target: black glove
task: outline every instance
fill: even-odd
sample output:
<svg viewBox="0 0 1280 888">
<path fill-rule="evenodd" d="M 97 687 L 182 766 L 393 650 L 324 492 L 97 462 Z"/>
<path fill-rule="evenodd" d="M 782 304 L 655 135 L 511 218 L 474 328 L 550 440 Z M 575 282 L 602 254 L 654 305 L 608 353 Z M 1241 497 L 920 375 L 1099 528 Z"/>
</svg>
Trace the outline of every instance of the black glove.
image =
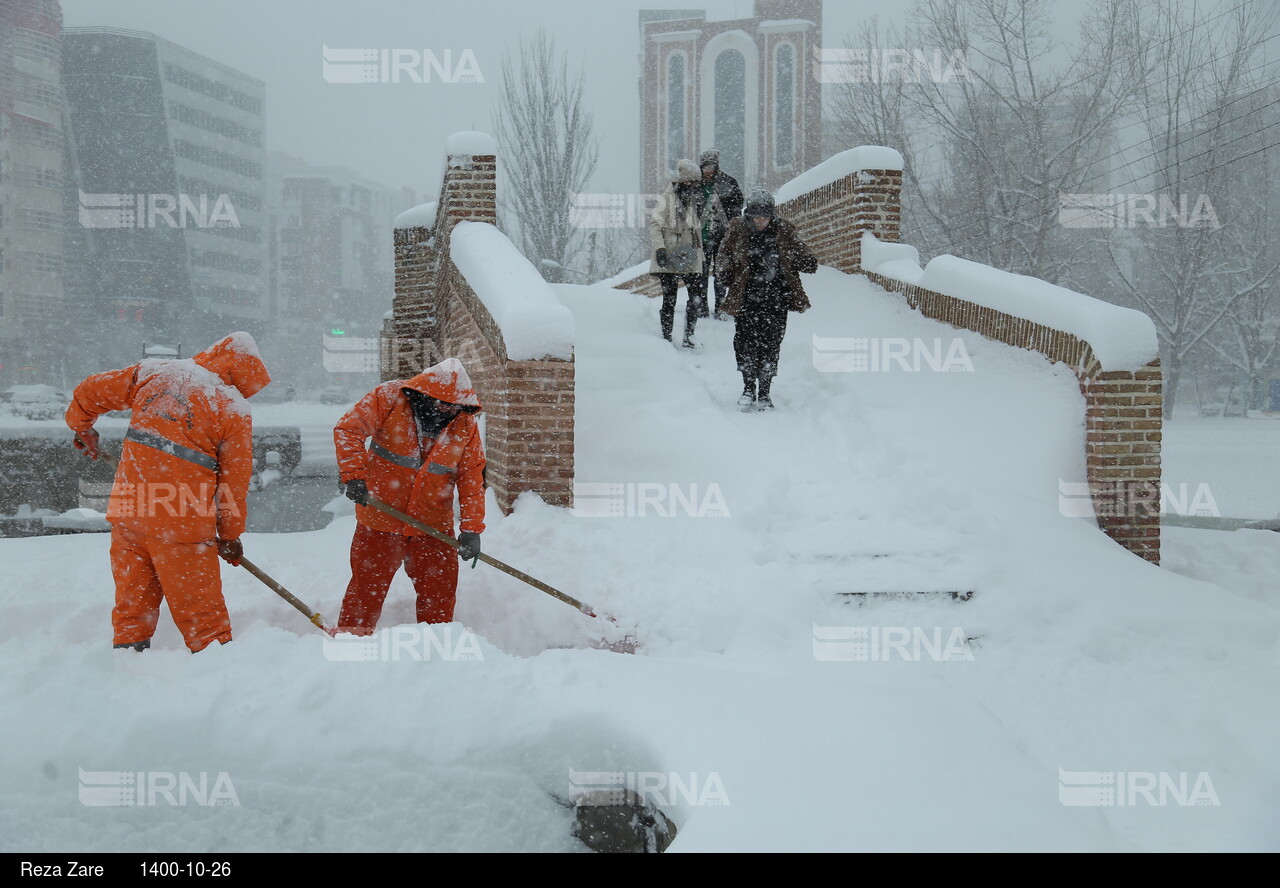
<svg viewBox="0 0 1280 888">
<path fill-rule="evenodd" d="M 668 264 L 668 251 L 664 248 L 658 248 L 655 252 L 655 257 L 657 264 L 661 267 L 666 267 Z"/>
<path fill-rule="evenodd" d="M 368 494 L 368 490 L 366 481 L 362 479 L 355 479 L 345 482 L 343 492 L 351 500 L 360 505 L 367 505 Z"/>
<path fill-rule="evenodd" d="M 92 428 L 87 431 L 77 433 L 73 440 L 74 446 L 78 449 L 84 451 L 86 455 L 93 459 L 98 459 L 99 451 L 99 433 Z"/>
<path fill-rule="evenodd" d="M 458 537 L 458 541 L 459 545 L 458 550 L 459 557 L 463 560 L 473 560 L 479 556 L 481 549 L 480 534 L 469 532 L 461 532 Z"/>
<path fill-rule="evenodd" d="M 239 566 L 241 557 L 243 556 L 243 546 L 239 539 L 233 540 L 218 540 L 217 544 L 218 554 L 221 558 L 233 566 Z"/>
</svg>

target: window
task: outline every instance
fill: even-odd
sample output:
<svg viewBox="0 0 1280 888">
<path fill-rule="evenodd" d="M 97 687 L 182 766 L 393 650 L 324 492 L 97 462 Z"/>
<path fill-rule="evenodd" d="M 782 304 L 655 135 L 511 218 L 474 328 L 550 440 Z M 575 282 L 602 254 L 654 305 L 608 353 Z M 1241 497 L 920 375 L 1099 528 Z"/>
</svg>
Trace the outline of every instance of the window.
<svg viewBox="0 0 1280 888">
<path fill-rule="evenodd" d="M 20 209 L 18 213 L 17 221 L 20 227 L 27 230 L 34 230 L 52 232 L 61 232 L 65 229 L 62 214 L 53 212 L 29 209 Z"/>
<path fill-rule="evenodd" d="M 174 151 L 179 156 L 209 166 L 229 171 L 252 179 L 261 179 L 261 165 L 225 152 L 201 146 L 184 140 L 174 140 Z"/>
<path fill-rule="evenodd" d="M 31 273 L 48 274 L 60 274 L 63 269 L 63 256 L 56 254 L 33 252 L 24 252 L 19 254 L 18 262 L 23 269 Z"/>
<path fill-rule="evenodd" d="M 775 54 L 775 80 L 774 161 L 775 167 L 788 168 L 794 164 L 795 130 L 795 49 L 790 43 L 784 43 L 777 47 Z"/>
<path fill-rule="evenodd" d="M 198 110 L 177 102 L 170 102 L 169 107 L 169 114 L 171 118 L 252 146 L 261 147 L 261 131 L 242 126 L 227 119 Z"/>
<path fill-rule="evenodd" d="M 733 48 L 720 53 L 715 60 L 714 73 L 714 144 L 721 150 L 721 168 L 735 176 L 742 176 L 745 168 L 746 142 L 746 62 L 743 53 Z"/>
<path fill-rule="evenodd" d="M 43 168 L 26 165 L 19 165 L 15 171 L 15 184 L 21 186 L 52 189 L 62 189 L 62 176 L 59 170 L 48 168 Z"/>
<path fill-rule="evenodd" d="M 677 161 L 687 156 L 686 117 L 686 59 L 684 53 L 674 52 L 668 56 L 666 117 L 667 147 L 667 168 L 674 170 Z"/>
<path fill-rule="evenodd" d="M 254 114 L 261 114 L 262 108 L 261 100 L 220 83 L 215 82 L 179 66 L 169 63 L 164 66 L 165 79 L 174 84 L 210 97 Z"/>
</svg>

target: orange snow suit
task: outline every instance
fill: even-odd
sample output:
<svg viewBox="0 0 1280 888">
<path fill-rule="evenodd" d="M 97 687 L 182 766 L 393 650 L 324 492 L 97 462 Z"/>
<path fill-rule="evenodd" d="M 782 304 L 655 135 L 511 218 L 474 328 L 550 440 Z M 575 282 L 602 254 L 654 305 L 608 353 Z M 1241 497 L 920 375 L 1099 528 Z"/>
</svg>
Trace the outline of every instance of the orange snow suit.
<svg viewBox="0 0 1280 888">
<path fill-rule="evenodd" d="M 365 480 L 370 496 L 450 536 L 454 535 L 454 490 L 458 493 L 462 532 L 484 532 L 484 450 L 475 414 L 482 409 L 461 362 L 451 358 L 409 379 L 385 382 L 364 396 L 334 427 L 340 481 Z M 454 548 L 373 508 L 356 505 L 358 524 L 351 551 L 352 578 L 344 599 L 337 629 L 360 635 L 373 633 L 391 580 L 402 562 L 415 586 L 418 622 L 452 622 L 456 593 L 458 565 Z M 433 438 L 421 436 L 406 388 L 445 403 L 459 405 L 463 409 Z"/>
<path fill-rule="evenodd" d="M 112 615 L 116 645 L 148 640 L 155 630 L 161 599 L 166 601 L 190 651 L 199 651 L 213 641 L 230 641 L 231 627 L 221 589 L 215 542 L 237 540 L 245 530 L 247 489 L 253 472 L 252 420 L 246 400 L 271 381 L 250 334 L 234 333 L 189 360 L 145 360 L 133 366 L 90 376 L 76 387 L 66 415 L 67 425 L 76 433 L 88 432 L 101 414 L 117 410 L 132 410 L 107 512 L 112 529 L 111 559 L 117 600 Z"/>
</svg>

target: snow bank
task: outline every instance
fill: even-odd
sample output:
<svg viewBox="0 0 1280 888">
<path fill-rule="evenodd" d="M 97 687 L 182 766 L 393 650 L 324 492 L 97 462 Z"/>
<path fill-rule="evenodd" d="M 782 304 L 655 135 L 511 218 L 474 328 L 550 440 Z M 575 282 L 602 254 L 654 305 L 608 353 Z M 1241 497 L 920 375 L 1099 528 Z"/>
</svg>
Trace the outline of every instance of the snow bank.
<svg viewBox="0 0 1280 888">
<path fill-rule="evenodd" d="M 111 529 L 110 525 L 106 518 L 105 514 L 88 508 L 74 508 L 59 515 L 43 517 L 42 521 L 45 526 L 50 528 L 83 530 L 88 531 L 107 531 Z"/>
<path fill-rule="evenodd" d="M 426 228 L 434 228 L 437 215 L 438 202 L 433 201 L 416 206 L 402 213 L 396 217 L 393 227 L 398 229 L 419 227 Z"/>
<path fill-rule="evenodd" d="M 615 287 L 620 284 L 628 282 L 648 273 L 651 265 L 650 260 L 646 260 L 621 271 L 614 275 L 598 282 L 599 285 L 611 287 Z"/>
<path fill-rule="evenodd" d="M 911 284 L 919 284 L 924 273 L 919 264 L 919 253 L 915 247 L 905 244 L 882 242 L 869 232 L 864 232 L 861 241 L 861 258 L 863 269 Z"/>
<path fill-rule="evenodd" d="M 867 231 L 862 234 L 863 265 L 867 270 L 1069 333 L 1089 343 L 1104 370 L 1137 370 L 1158 357 L 1158 339 L 1152 320 L 1142 312 L 1117 306 L 1029 276 L 1012 273 L 949 255 L 935 256 L 921 271 L 916 250 L 905 245 L 884 244 Z"/>
<path fill-rule="evenodd" d="M 572 314 L 559 300 L 546 282 L 508 239 L 491 224 L 463 221 L 452 229 L 450 245 L 451 258 L 500 327 L 509 359 L 519 361 L 549 358 L 568 360 L 573 359 L 574 323 Z"/>
<path fill-rule="evenodd" d="M 781 186 L 775 194 L 775 202 L 780 204 L 843 178 L 861 170 L 902 170 L 904 165 L 901 154 L 892 148 L 873 146 L 860 146 L 837 154 Z"/>
<path fill-rule="evenodd" d="M 446 142 L 446 152 L 447 156 L 473 155 L 492 155 L 496 156 L 498 148 L 496 141 L 492 136 L 486 133 L 477 131 L 460 131 L 450 135 Z"/>
</svg>

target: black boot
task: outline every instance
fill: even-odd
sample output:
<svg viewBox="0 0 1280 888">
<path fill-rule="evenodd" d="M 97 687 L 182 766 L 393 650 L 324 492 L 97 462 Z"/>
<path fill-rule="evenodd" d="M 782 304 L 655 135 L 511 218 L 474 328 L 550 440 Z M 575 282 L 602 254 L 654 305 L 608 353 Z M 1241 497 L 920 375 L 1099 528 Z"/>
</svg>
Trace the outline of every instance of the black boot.
<svg viewBox="0 0 1280 888">
<path fill-rule="evenodd" d="M 765 410 L 774 409 L 774 405 L 770 397 L 770 392 L 772 377 L 760 378 L 758 383 L 757 406 L 760 409 Z"/>
<path fill-rule="evenodd" d="M 149 649 L 150 645 L 150 639 L 145 639 L 139 642 L 133 643 L 114 644 L 112 649 L 132 649 L 139 652 Z"/>
<path fill-rule="evenodd" d="M 696 325 L 697 316 L 692 307 L 686 310 L 686 327 L 682 345 L 686 348 L 696 348 L 697 346 L 693 339 L 694 332 Z"/>
<path fill-rule="evenodd" d="M 757 391 L 756 380 L 744 373 L 744 389 L 742 394 L 738 400 L 738 406 L 745 408 L 749 408 L 755 405 L 757 397 Z"/>
</svg>

